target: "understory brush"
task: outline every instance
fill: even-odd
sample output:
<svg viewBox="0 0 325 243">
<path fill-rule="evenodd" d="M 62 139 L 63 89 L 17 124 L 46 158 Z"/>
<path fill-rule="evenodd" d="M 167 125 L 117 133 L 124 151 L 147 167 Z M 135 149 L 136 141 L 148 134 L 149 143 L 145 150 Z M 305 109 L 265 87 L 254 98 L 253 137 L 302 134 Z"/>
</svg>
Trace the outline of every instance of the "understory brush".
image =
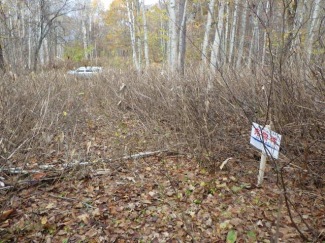
<svg viewBox="0 0 325 243">
<path fill-rule="evenodd" d="M 113 142 L 112 136 L 121 139 L 115 148 L 120 153 L 116 157 L 147 149 L 167 149 L 191 156 L 198 163 L 216 173 L 221 163 L 226 159 L 231 157 L 235 167 L 245 161 L 255 163 L 258 169 L 259 153 L 249 145 L 250 132 L 253 121 L 262 125 L 272 123 L 274 131 L 282 135 L 280 160 L 269 159 L 274 171 L 269 173 L 284 191 L 287 182 L 306 190 L 323 190 L 325 183 L 325 87 L 324 70 L 318 68 L 308 71 L 290 69 L 278 71 L 265 68 L 252 75 L 248 69 L 236 74 L 227 68 L 212 77 L 193 67 L 188 69 L 184 76 L 160 71 L 149 71 L 140 75 L 132 70 L 122 71 L 111 69 L 98 76 L 90 78 L 76 78 L 57 71 L 21 76 L 14 80 L 9 76 L 2 76 L 0 82 L 0 163 L 2 169 L 18 166 L 28 167 L 32 164 L 52 163 L 54 156 L 65 162 L 87 160 L 90 146 L 84 145 L 85 130 L 98 128 L 96 123 L 116 125 L 119 130 L 113 131 L 107 137 L 108 143 Z M 141 131 L 134 127 L 130 136 L 128 129 L 131 123 L 141 127 Z M 144 136 L 146 145 L 139 147 L 140 136 Z"/>
</svg>

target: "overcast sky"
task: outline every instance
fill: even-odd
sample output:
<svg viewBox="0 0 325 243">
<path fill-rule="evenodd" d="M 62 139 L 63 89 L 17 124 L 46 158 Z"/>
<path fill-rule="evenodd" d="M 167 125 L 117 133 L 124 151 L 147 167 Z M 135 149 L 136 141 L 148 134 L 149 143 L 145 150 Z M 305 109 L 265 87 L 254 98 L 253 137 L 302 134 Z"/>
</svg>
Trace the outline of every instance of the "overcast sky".
<svg viewBox="0 0 325 243">
<path fill-rule="evenodd" d="M 108 9 L 113 0 L 101 0 L 105 7 L 105 9 Z M 145 0 L 145 2 L 146 6 L 148 4 L 153 4 L 158 2 L 158 0 Z"/>
</svg>

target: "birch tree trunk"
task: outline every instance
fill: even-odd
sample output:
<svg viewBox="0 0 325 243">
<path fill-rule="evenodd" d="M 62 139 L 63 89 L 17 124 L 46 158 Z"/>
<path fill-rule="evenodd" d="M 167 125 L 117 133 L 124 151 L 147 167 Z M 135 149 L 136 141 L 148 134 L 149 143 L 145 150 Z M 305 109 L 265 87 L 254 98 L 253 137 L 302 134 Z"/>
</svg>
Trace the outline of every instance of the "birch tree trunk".
<svg viewBox="0 0 325 243">
<path fill-rule="evenodd" d="M 187 0 L 183 0 L 183 3 L 179 5 L 181 6 L 179 11 L 180 11 L 181 24 L 179 36 L 179 48 L 178 61 L 178 65 L 180 72 L 181 75 L 184 75 L 185 72 L 184 67 L 185 69 L 185 64 L 186 44 L 186 31 L 187 11 L 186 13 L 187 5 Z"/>
<path fill-rule="evenodd" d="M 128 16 L 129 22 L 130 34 L 131 38 L 132 52 L 133 62 L 137 71 L 139 72 L 140 71 L 139 67 L 138 58 L 137 60 L 136 46 L 135 29 L 134 20 L 134 16 L 132 11 L 130 7 L 129 0 L 126 1 L 127 5 Z"/>
<path fill-rule="evenodd" d="M 240 0 L 236 0 L 235 3 L 235 7 L 233 17 L 232 27 L 230 37 L 229 54 L 228 59 L 230 64 L 231 62 L 232 64 L 233 54 L 235 39 L 237 23 L 238 7 L 238 1 Z"/>
<path fill-rule="evenodd" d="M 82 20 L 82 32 L 83 40 L 84 56 L 86 60 L 88 57 L 88 53 L 86 52 L 88 52 L 87 48 L 88 50 L 87 39 L 87 33 L 86 24 L 84 18 Z"/>
<path fill-rule="evenodd" d="M 315 0 L 314 3 L 314 10 L 312 15 L 311 24 L 310 24 L 308 36 L 306 44 L 307 54 L 307 61 L 309 62 L 311 58 L 312 54 L 313 46 L 313 42 L 315 33 L 314 32 L 317 21 L 318 16 L 320 7 L 320 0 Z"/>
<path fill-rule="evenodd" d="M 31 24 L 31 14 L 29 14 L 29 21 L 28 36 L 28 68 L 31 69 L 32 65 L 31 61 L 32 59 L 32 28 L 30 22 Z"/>
<path fill-rule="evenodd" d="M 219 52 L 221 47 L 221 39 L 223 31 L 224 9 L 224 0 L 220 0 L 219 3 L 218 19 L 218 23 L 217 27 L 213 44 L 212 49 L 211 56 L 210 69 L 212 73 L 215 73 L 216 69 L 216 67 L 220 67 L 220 64 L 218 60 L 219 56 Z"/>
<path fill-rule="evenodd" d="M 176 19 L 176 14 L 175 9 L 176 7 L 175 0 L 170 0 L 169 20 L 170 22 L 170 35 L 171 33 L 170 40 L 170 64 L 169 68 L 171 72 L 174 72 L 176 68 L 177 62 L 177 38 Z"/>
<path fill-rule="evenodd" d="M 245 40 L 246 26 L 246 22 L 247 14 L 248 4 L 247 0 L 244 0 L 243 10 L 242 17 L 242 23 L 241 30 L 242 28 L 241 34 L 239 46 L 238 51 L 237 61 L 236 66 L 237 69 L 240 69 L 241 65 L 241 63 L 243 55 L 244 44 Z"/>
<path fill-rule="evenodd" d="M 5 64 L 4 60 L 3 51 L 2 45 L 0 42 L 0 71 L 1 69 L 4 73 L 5 71 Z"/>
<path fill-rule="evenodd" d="M 148 34 L 146 18 L 145 9 L 145 0 L 142 0 L 142 5 L 141 3 L 142 9 L 143 22 L 144 36 L 144 51 L 145 59 L 146 69 L 148 69 L 150 64 L 149 61 L 149 55 L 148 38 Z"/>
<path fill-rule="evenodd" d="M 208 58 L 207 53 L 207 49 L 209 42 L 210 33 L 212 20 L 212 17 L 214 13 L 214 6 L 215 0 L 211 0 L 209 6 L 209 7 L 205 32 L 203 43 L 202 50 L 201 58 L 203 62 L 203 66 L 206 66 Z"/>
<path fill-rule="evenodd" d="M 264 67 L 265 63 L 266 51 L 266 46 L 268 41 L 267 36 L 267 31 L 265 28 L 264 33 L 263 43 L 262 58 L 262 64 Z M 265 12 L 267 16 L 268 15 L 270 4 L 269 0 L 267 0 Z"/>
<path fill-rule="evenodd" d="M 139 70 L 139 72 L 141 72 L 142 66 L 142 49 L 141 38 L 140 34 L 136 35 L 136 33 L 135 33 L 137 41 L 138 48 L 137 52 L 138 56 Z M 140 16 L 140 4 L 139 0 L 136 0 L 136 16 Z M 135 23 L 135 22 L 137 18 L 135 18 L 133 17 L 135 25 L 137 25 L 138 29 L 138 33 L 142 32 L 141 31 L 140 25 Z M 133 2 L 131 2 L 132 6 L 132 10 L 133 8 Z M 134 29 L 136 30 L 135 27 Z"/>
<path fill-rule="evenodd" d="M 93 36 L 93 17 L 91 16 L 92 14 L 91 12 L 89 15 L 89 26 L 88 41 L 89 47 L 91 44 L 91 42 L 92 44 L 94 39 Z M 92 51 L 93 47 L 90 51 L 89 49 L 90 53 L 89 54 L 91 61 L 93 58 L 93 49 Z"/>
<path fill-rule="evenodd" d="M 227 61 L 227 53 L 228 43 L 227 41 L 228 37 L 229 21 L 229 3 L 227 0 L 226 4 L 225 13 L 226 18 L 225 25 L 225 34 L 223 40 L 224 43 L 223 48 L 222 54 L 223 58 L 223 63 L 226 63 Z"/>
<path fill-rule="evenodd" d="M 252 38 L 249 53 L 248 64 L 248 68 L 250 69 L 252 68 L 252 64 L 253 58 L 256 59 L 256 54 L 258 54 L 259 48 L 259 26 L 258 19 L 260 16 L 261 7 L 261 3 L 262 2 L 258 3 L 257 11 L 255 15 L 255 16 L 251 17 L 253 18 L 253 25 L 254 25 Z"/>
</svg>

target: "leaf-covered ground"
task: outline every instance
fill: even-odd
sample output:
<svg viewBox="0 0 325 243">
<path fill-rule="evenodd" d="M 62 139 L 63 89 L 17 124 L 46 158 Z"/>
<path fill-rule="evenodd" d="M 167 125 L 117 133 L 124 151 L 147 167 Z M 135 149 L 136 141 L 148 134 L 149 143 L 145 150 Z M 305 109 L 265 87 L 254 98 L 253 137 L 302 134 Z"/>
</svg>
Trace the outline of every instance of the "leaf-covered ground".
<svg viewBox="0 0 325 243">
<path fill-rule="evenodd" d="M 260 188 L 255 188 L 257 174 L 258 162 L 248 158 L 247 160 L 232 158 L 223 170 L 211 173 L 196 165 L 196 161 L 185 156 L 162 154 L 136 160 L 117 161 L 78 169 L 69 173 L 76 175 L 50 183 L 31 184 L 19 191 L 15 191 L 0 217 L 0 242 L 159 242 L 272 242 L 277 235 L 280 242 L 303 242 L 290 219 L 285 203 L 279 203 L 280 191 L 277 187 L 274 175 L 269 170 L 264 186 Z M 324 190 L 313 188 L 314 197 L 306 196 L 305 191 L 288 184 L 288 193 L 294 206 L 298 208 L 300 215 L 292 210 L 292 217 L 301 231 L 308 236 L 315 227 L 324 235 L 325 221 Z M 110 145 L 99 144 L 102 138 L 94 148 L 99 152 L 98 156 L 103 156 L 101 149 Z M 34 180 L 47 175 L 39 174 L 34 176 Z M 119 134 L 110 134 L 116 138 Z M 308 229 L 304 221 L 312 228 Z M 6 192 L 2 191 L 3 199 Z M 325 236 L 320 235 L 320 240 Z"/>
</svg>

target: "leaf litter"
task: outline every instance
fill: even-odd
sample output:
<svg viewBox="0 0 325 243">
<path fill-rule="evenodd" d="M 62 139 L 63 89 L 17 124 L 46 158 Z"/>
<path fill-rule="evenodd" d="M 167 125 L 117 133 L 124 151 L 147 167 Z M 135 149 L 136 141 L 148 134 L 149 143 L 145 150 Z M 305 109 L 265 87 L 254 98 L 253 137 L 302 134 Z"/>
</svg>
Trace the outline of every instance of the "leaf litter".
<svg viewBox="0 0 325 243">
<path fill-rule="evenodd" d="M 198 166 L 196 161 L 183 157 L 169 156 L 164 153 L 143 158 L 116 161 L 107 167 L 79 168 L 84 175 L 77 177 L 72 176 L 46 184 L 39 183 L 30 185 L 20 190 L 14 191 L 10 201 L 5 203 L 4 199 L 0 199 L 4 209 L 0 214 L 0 239 L 5 242 L 147 242 L 272 242 L 277 234 L 281 242 L 302 242 L 290 219 L 285 207 L 281 207 L 280 222 L 276 224 L 279 213 L 278 200 L 280 193 L 275 183 L 270 179 L 263 188 L 252 187 L 255 183 L 257 172 L 256 166 L 250 161 L 239 161 L 243 166 L 236 164 L 233 157 L 231 167 L 215 173 L 210 173 Z M 291 200 L 302 209 L 302 219 L 297 213 L 293 212 L 295 222 L 305 234 L 312 234 L 305 225 L 303 220 L 325 232 L 325 204 L 310 202 L 302 193 L 300 198 L 292 196 Z M 95 160 L 94 154 L 107 154 L 111 152 L 101 142 L 106 140 L 107 133 L 98 134 L 95 141 L 84 143 L 90 159 Z M 32 180 L 41 181 L 48 176 L 44 171 L 33 175 Z M 124 136 L 120 131 L 119 134 L 111 133 L 111 137 Z M 117 147 L 111 146 L 112 151 Z M 6 191 L 0 191 L 4 195 Z"/>
</svg>

